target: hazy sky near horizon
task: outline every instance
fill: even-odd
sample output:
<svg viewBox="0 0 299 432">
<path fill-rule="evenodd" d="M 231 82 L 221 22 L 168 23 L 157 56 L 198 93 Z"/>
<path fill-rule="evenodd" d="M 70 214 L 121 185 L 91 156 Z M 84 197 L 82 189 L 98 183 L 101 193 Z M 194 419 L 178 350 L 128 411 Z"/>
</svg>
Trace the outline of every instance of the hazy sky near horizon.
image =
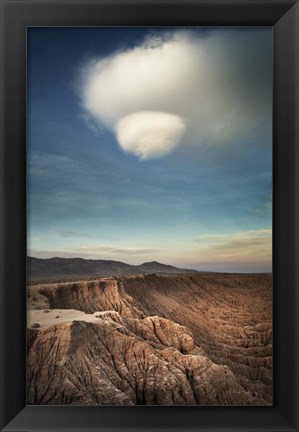
<svg viewBox="0 0 299 432">
<path fill-rule="evenodd" d="M 216 271 L 271 271 L 272 251 L 272 29 L 264 27 L 236 28 L 58 28 L 28 28 L 28 255 L 43 258 L 55 256 L 118 260 L 133 264 L 152 260 L 188 268 Z"/>
</svg>

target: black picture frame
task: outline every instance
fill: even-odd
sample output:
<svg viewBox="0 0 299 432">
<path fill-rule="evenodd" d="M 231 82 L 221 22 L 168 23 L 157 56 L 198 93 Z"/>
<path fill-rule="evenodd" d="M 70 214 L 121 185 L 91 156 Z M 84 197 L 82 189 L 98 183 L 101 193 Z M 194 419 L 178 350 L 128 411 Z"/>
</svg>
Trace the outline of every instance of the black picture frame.
<svg viewBox="0 0 299 432">
<path fill-rule="evenodd" d="M 0 242 L 1 250 L 0 268 L 1 282 L 1 318 L 0 425 L 2 431 L 189 431 L 298 431 L 298 233 L 298 185 L 299 161 L 298 157 L 299 21 L 299 6 L 297 0 L 186 0 L 142 0 L 138 1 L 116 0 L 103 1 L 93 0 L 1 0 L 1 227 Z M 104 26 L 192 26 L 196 25 L 231 26 L 273 26 L 274 70 L 273 100 L 273 330 L 274 334 L 273 357 L 273 377 L 274 383 L 272 407 L 106 407 L 26 406 L 26 147 L 26 26 Z"/>
</svg>

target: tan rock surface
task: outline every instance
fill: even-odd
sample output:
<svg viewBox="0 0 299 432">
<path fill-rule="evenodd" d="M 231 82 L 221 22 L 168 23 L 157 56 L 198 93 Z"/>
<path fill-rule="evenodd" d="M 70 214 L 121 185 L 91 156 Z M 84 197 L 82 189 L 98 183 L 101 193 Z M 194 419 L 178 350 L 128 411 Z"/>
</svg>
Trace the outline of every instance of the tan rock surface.
<svg viewBox="0 0 299 432">
<path fill-rule="evenodd" d="M 260 405 L 271 404 L 272 386 L 272 332 L 271 315 L 272 281 L 270 275 L 224 275 L 207 274 L 201 275 L 163 276 L 150 275 L 42 285 L 28 288 L 28 404 L 128 405 L 143 404 L 178 405 Z M 40 310 L 31 301 L 34 296 L 40 300 Z M 33 323 L 38 323 L 40 328 L 32 328 Z M 41 308 L 47 305 L 46 312 Z"/>
</svg>

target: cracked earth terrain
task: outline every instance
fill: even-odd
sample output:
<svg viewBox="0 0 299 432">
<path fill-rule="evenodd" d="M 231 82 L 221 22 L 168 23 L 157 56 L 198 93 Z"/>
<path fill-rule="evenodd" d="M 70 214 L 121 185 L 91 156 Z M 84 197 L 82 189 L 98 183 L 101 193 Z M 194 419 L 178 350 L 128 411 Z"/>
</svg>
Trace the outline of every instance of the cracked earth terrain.
<svg viewBox="0 0 299 432">
<path fill-rule="evenodd" d="M 28 287 L 28 323 L 27 404 L 48 405 L 272 405 L 272 275 L 256 274 L 206 274 L 159 276 L 153 274 L 136 276 L 102 278 L 97 280 L 33 285 Z"/>
</svg>

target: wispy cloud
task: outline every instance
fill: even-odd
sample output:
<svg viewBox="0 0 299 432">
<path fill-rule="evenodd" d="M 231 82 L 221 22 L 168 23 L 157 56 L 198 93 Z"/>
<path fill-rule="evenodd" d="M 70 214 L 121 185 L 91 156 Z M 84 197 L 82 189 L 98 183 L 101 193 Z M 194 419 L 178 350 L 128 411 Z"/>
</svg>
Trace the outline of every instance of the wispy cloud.
<svg viewBox="0 0 299 432">
<path fill-rule="evenodd" d="M 256 238 L 271 238 L 272 236 L 272 229 L 268 228 L 269 229 L 251 230 L 241 231 L 236 233 L 228 234 L 206 234 L 200 235 L 194 239 L 196 242 L 213 243 L 222 242 L 228 239 L 230 240 L 233 239 L 242 240 Z"/>
<path fill-rule="evenodd" d="M 89 130 L 91 130 L 94 134 L 98 135 L 100 132 L 101 134 L 105 133 L 105 130 L 103 126 L 97 122 L 96 122 L 92 116 L 85 112 L 83 112 L 79 115 L 79 119 L 82 120 Z"/>
<path fill-rule="evenodd" d="M 250 213 L 257 216 L 261 216 L 270 214 L 272 210 L 272 199 L 270 198 L 264 202 L 254 207 L 250 210 Z"/>
<path fill-rule="evenodd" d="M 89 245 L 70 250 L 41 250 L 30 247 L 28 250 L 28 255 L 39 258 L 50 258 L 54 257 L 73 258 L 79 257 L 87 259 L 109 259 L 127 262 L 134 264 L 139 264 L 142 260 L 139 259 L 142 255 L 143 259 L 154 260 L 161 251 L 159 249 L 149 248 L 120 248 L 104 246 L 87 246 Z"/>
<path fill-rule="evenodd" d="M 215 262 L 232 261 L 243 262 L 247 261 L 249 262 L 262 260 L 263 261 L 271 261 L 272 251 L 272 229 L 262 229 L 260 230 L 251 230 L 238 232 L 230 234 L 215 234 L 198 236 L 194 241 L 200 245 L 196 251 L 200 259 L 205 261 L 210 260 Z"/>
<path fill-rule="evenodd" d="M 108 254 L 114 256 L 121 256 L 121 255 L 125 256 L 129 255 L 131 256 L 135 256 L 151 254 L 156 254 L 160 252 L 160 250 L 159 249 L 151 248 L 123 248 L 103 246 L 86 245 L 79 248 L 79 249 L 85 252 L 91 253 L 102 254 Z"/>
<path fill-rule="evenodd" d="M 59 234 L 61 237 L 68 238 L 74 238 L 72 237 L 78 238 L 85 237 L 89 237 L 89 235 L 87 234 L 75 231 L 68 230 L 62 229 L 55 229 L 55 232 Z"/>
<path fill-rule="evenodd" d="M 77 174 L 82 171 L 82 167 L 81 167 L 79 162 L 67 156 L 55 154 L 45 153 L 36 153 L 29 156 L 28 162 L 29 174 L 32 176 L 45 178 L 50 177 L 54 177 L 55 174 L 66 177 Z"/>
</svg>

